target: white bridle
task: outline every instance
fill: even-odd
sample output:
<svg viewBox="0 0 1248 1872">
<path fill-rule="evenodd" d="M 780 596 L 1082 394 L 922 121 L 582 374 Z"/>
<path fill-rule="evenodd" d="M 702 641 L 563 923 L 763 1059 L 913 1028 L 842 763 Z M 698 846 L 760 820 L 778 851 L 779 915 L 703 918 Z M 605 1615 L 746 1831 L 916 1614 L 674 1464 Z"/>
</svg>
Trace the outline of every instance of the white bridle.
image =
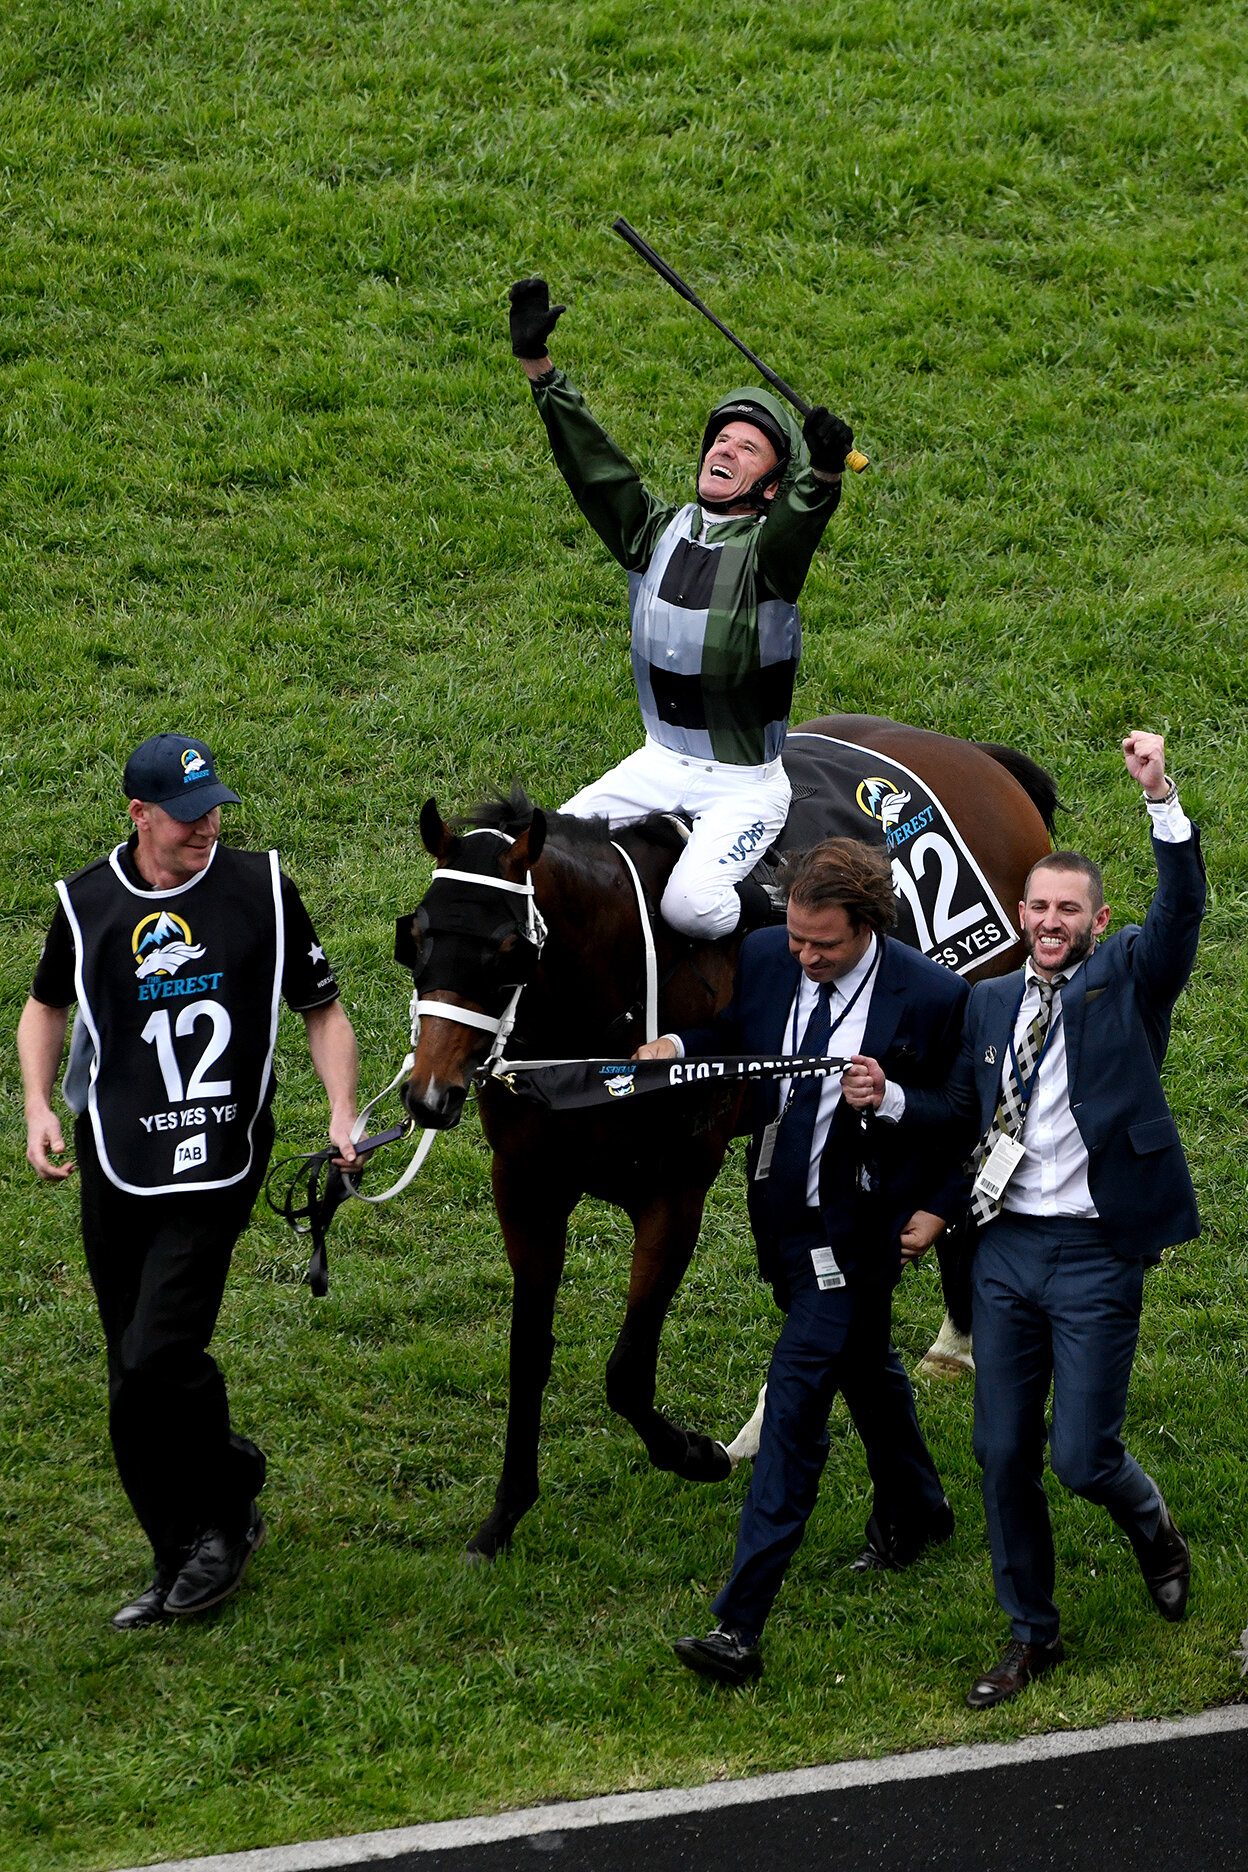
<svg viewBox="0 0 1248 1872">
<path fill-rule="evenodd" d="M 352 1143 L 366 1134 L 367 1121 L 375 1108 L 408 1077 L 414 1066 L 423 1017 L 447 1020 L 492 1034 L 492 1044 L 483 1065 L 490 1069 L 502 1058 L 507 1039 L 513 1029 L 524 984 L 516 985 L 500 1017 L 493 1017 L 474 1010 L 424 998 L 414 987 L 409 1004 L 410 1032 L 409 1050 L 393 1080 L 361 1110 L 351 1130 Z M 539 958 L 549 931 L 535 903 L 535 888 L 530 874 L 524 884 L 446 867 L 434 871 L 430 887 L 440 881 L 453 881 L 521 896 L 528 900 L 524 934 Z M 438 1133 L 435 1128 L 426 1128 L 404 1172 L 387 1191 L 366 1195 L 354 1186 L 350 1172 L 344 1172 L 344 1180 L 355 1199 L 376 1203 L 386 1201 L 406 1188 L 421 1167 Z M 489 834 L 512 846 L 514 838 L 494 828 L 482 827 L 463 834 L 467 837 Z"/>
<path fill-rule="evenodd" d="M 506 1041 L 513 1029 L 524 983 L 516 985 L 501 1016 L 495 1017 L 455 1005 L 419 997 L 414 991 L 411 1004 L 411 1041 L 413 1056 L 418 1042 L 422 1015 L 456 1022 L 492 1034 L 493 1042 L 482 1066 L 489 1069 L 502 1056 Z M 439 868 L 432 874 L 431 887 L 441 881 L 453 881 L 521 896 L 527 903 L 524 935 L 539 959 L 548 933 L 546 924 L 536 906 L 534 885 L 530 874 L 524 883 L 448 868 Z M 477 828 L 463 836 L 470 837 L 488 833 L 501 839 L 509 846 L 515 843 L 512 837 L 493 828 Z"/>
<path fill-rule="evenodd" d="M 483 1067 L 498 1071 L 505 1066 L 504 1048 L 515 1023 L 524 983 L 516 985 L 500 1017 L 422 997 L 414 987 L 409 1005 L 410 1038 L 409 1051 L 391 1082 L 361 1110 L 351 1130 L 352 1143 L 364 1136 L 372 1110 L 406 1079 L 414 1067 L 423 1016 L 455 1022 L 491 1034 L 492 1042 Z M 644 1026 L 647 1041 L 657 1038 L 658 990 L 656 949 L 644 887 L 635 865 L 623 847 L 612 841 L 627 870 L 637 902 L 643 945 L 645 983 Z M 531 873 L 524 884 L 446 867 L 435 871 L 430 886 L 440 881 L 451 881 L 522 896 L 527 902 L 525 937 L 540 957 L 548 933 L 547 926 L 537 907 Z M 405 1189 L 419 1171 L 439 1132 L 426 1127 L 404 1172 L 386 1191 L 366 1195 L 355 1186 L 350 1172 L 343 1172 L 343 1180 L 353 1198 L 373 1203 L 385 1202 Z M 488 834 L 500 838 L 508 847 L 515 844 L 514 838 L 494 828 L 484 827 L 465 832 L 464 838 Z"/>
</svg>

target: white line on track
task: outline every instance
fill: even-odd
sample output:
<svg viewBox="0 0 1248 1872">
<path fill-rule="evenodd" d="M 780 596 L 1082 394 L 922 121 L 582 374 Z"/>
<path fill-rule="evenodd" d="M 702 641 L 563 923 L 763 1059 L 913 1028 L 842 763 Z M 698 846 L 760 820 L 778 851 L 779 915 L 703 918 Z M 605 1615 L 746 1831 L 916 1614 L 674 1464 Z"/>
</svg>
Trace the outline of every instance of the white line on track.
<svg viewBox="0 0 1248 1872">
<path fill-rule="evenodd" d="M 1248 1729 L 1248 1705 L 1239 1704 L 1179 1719 L 1118 1722 L 1095 1729 L 1030 1736 L 1008 1743 L 975 1743 L 714 1783 L 698 1787 L 637 1792 L 548 1805 L 489 1816 L 392 1829 L 329 1840 L 243 1851 L 126 1869 L 130 1872 L 326 1872 L 370 1861 L 383 1863 L 402 1855 L 462 1848 L 553 1832 L 565 1832 L 711 1811 L 760 1802 L 1048 1761 L 1114 1749 L 1183 1740 Z"/>
</svg>

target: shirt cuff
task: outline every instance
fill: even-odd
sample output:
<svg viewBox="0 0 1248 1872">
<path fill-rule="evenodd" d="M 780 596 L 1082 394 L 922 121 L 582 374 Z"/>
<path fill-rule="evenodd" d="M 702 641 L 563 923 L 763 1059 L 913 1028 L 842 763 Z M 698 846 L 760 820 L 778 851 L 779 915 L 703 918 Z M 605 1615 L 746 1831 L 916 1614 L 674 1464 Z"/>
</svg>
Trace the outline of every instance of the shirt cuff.
<svg viewBox="0 0 1248 1872">
<path fill-rule="evenodd" d="M 1192 836 L 1192 826 L 1177 797 L 1160 801 L 1145 801 L 1152 824 L 1152 834 L 1159 842 L 1176 844 L 1189 841 Z"/>
<path fill-rule="evenodd" d="M 683 1042 L 679 1034 L 673 1032 L 665 1034 L 659 1037 L 669 1041 L 675 1046 L 677 1059 L 683 1060 L 686 1056 Z"/>
<path fill-rule="evenodd" d="M 886 1079 L 884 1091 L 880 1104 L 876 1110 L 876 1117 L 894 1125 L 903 1117 L 905 1109 L 905 1096 L 904 1089 L 896 1083 Z"/>
</svg>

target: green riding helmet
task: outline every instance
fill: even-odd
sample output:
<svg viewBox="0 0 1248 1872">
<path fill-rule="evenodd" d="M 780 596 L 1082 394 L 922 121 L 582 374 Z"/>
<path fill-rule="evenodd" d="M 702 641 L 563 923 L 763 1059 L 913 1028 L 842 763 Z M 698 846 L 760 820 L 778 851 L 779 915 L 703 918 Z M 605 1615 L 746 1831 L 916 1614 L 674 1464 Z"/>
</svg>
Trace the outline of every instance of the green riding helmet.
<svg viewBox="0 0 1248 1872">
<path fill-rule="evenodd" d="M 781 486 L 791 474 L 809 465 L 809 458 L 799 425 L 787 405 L 769 391 L 746 386 L 732 391 L 715 406 L 708 419 L 702 439 L 697 472 L 699 476 L 706 456 L 719 431 L 729 423 L 738 420 L 751 423 L 767 437 L 779 457 L 778 467 L 754 483 L 746 497 L 760 512 L 765 507 L 765 489 L 778 479 Z M 720 504 L 700 497 L 702 506 L 715 512 Z"/>
</svg>

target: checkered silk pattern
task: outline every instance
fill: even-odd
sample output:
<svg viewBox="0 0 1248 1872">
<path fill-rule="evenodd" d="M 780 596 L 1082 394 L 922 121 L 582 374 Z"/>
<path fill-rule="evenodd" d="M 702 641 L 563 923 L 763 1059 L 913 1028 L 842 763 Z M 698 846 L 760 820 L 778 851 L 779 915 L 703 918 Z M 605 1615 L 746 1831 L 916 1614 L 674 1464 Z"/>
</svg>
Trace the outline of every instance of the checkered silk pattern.
<svg viewBox="0 0 1248 1872">
<path fill-rule="evenodd" d="M 1049 982 L 1037 977 L 1035 983 L 1040 995 L 1039 1007 L 1015 1053 L 1008 1056 L 1001 1097 L 988 1132 L 976 1147 L 969 1168 L 976 1173 L 1002 1135 L 1016 1138 L 1022 1133 L 1026 1112 L 1023 1088 L 1030 1083 L 1051 1025 L 1054 995 L 1061 979 Z M 971 1216 L 981 1226 L 1000 1214 L 1001 1202 L 980 1191 L 971 1196 Z"/>
</svg>

